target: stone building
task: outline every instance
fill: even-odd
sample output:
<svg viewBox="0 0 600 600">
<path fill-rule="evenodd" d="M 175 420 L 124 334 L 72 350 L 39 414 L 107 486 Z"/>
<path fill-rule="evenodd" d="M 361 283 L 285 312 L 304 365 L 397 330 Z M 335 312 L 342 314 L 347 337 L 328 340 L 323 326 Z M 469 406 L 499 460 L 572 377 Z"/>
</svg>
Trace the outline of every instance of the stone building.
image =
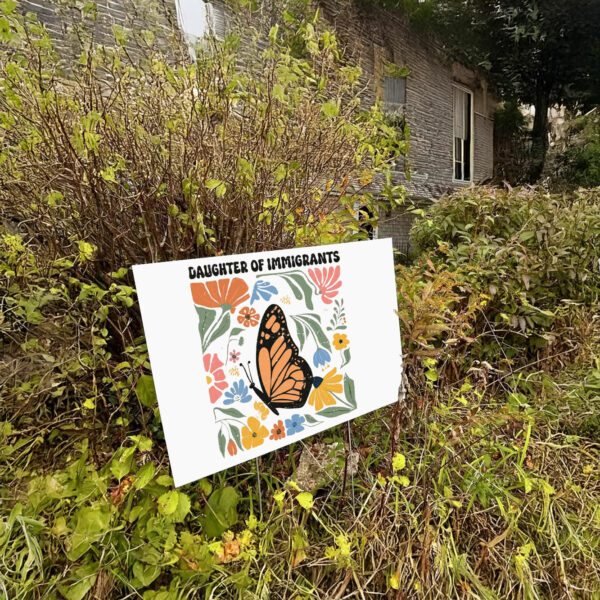
<svg viewBox="0 0 600 600">
<path fill-rule="evenodd" d="M 379 100 L 392 118 L 409 125 L 411 142 L 407 165 L 402 164 L 394 174 L 395 183 L 403 183 L 410 197 L 426 203 L 458 188 L 480 183 L 493 176 L 493 118 L 495 103 L 482 76 L 445 56 L 436 41 L 416 30 L 403 15 L 371 5 L 366 9 L 356 0 L 317 0 L 323 20 L 333 28 L 353 59 L 362 66 L 365 88 L 364 100 L 366 104 Z M 128 29 L 147 29 L 149 19 L 166 32 L 180 27 L 190 42 L 209 31 L 218 37 L 224 36 L 231 15 L 223 0 L 96 0 L 97 16 L 94 27 L 97 40 L 112 39 L 113 24 Z M 44 0 L 21 0 L 22 9 L 36 13 L 67 53 L 69 21 L 80 19 L 79 11 L 66 3 Z M 395 247 L 403 254 L 409 251 L 408 234 L 413 216 L 399 209 L 383 216 L 374 236 L 393 238 Z M 410 171 L 410 180 L 405 175 L 406 165 Z"/>
<path fill-rule="evenodd" d="M 434 40 L 416 31 L 403 15 L 370 5 L 367 10 L 352 0 L 321 0 L 324 20 L 332 24 L 341 40 L 361 66 L 367 78 L 368 101 L 381 100 L 385 110 L 403 116 L 410 129 L 409 167 L 411 176 L 407 182 L 403 172 L 396 173 L 396 181 L 403 183 L 411 197 L 426 203 L 456 189 L 489 180 L 493 174 L 493 116 L 496 103 L 487 88 L 487 82 L 477 74 L 445 56 Z M 384 216 L 376 233 L 380 237 L 393 237 L 395 248 L 406 253 L 409 245 L 408 234 L 413 216 L 400 210 Z"/>
</svg>

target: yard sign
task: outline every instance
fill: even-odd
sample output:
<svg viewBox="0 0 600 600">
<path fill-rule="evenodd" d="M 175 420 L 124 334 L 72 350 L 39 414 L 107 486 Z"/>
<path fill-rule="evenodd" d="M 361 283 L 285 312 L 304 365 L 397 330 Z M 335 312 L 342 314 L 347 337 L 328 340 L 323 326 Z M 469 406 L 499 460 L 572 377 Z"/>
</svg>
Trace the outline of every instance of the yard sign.
<svg viewBox="0 0 600 600">
<path fill-rule="evenodd" d="M 277 449 L 398 400 L 401 369 L 401 353 L 392 247 L 390 239 L 133 266 L 154 380 L 174 479 L 178 486 Z"/>
</svg>

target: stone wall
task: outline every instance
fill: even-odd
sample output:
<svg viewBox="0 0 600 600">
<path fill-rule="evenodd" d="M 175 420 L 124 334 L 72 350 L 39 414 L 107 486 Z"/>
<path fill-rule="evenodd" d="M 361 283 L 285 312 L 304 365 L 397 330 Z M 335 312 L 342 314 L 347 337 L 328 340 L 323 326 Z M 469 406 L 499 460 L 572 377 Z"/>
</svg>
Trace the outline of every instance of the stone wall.
<svg viewBox="0 0 600 600">
<path fill-rule="evenodd" d="M 370 5 L 364 9 L 354 0 L 319 0 L 324 19 L 333 26 L 349 53 L 362 67 L 367 104 L 382 98 L 386 62 L 409 69 L 406 85 L 406 102 L 404 112 L 410 131 L 410 149 L 408 159 L 411 176 L 407 181 L 402 166 L 395 174 L 395 183 L 404 184 L 409 196 L 427 202 L 468 184 L 453 181 L 453 84 L 458 84 L 469 89 L 473 95 L 474 120 L 473 133 L 473 183 L 477 184 L 493 176 L 493 114 L 495 110 L 494 98 L 487 92 L 487 83 L 469 69 L 450 61 L 443 54 L 434 40 L 417 32 L 403 16 Z M 396 249 L 405 254 L 409 249 L 409 230 L 414 217 L 400 210 L 383 216 L 378 231 L 378 237 L 392 237 Z"/>
<path fill-rule="evenodd" d="M 168 50 L 172 45 L 172 35 L 179 35 L 175 5 L 175 0 L 95 0 L 95 11 L 89 10 L 91 3 L 74 0 L 20 0 L 19 8 L 23 13 L 32 12 L 52 35 L 56 49 L 66 62 L 73 59 L 78 53 L 81 45 L 79 26 L 85 25 L 86 34 L 94 43 L 110 45 L 115 43 L 114 27 L 119 28 L 129 33 L 128 40 L 128 49 L 134 52 L 144 52 L 144 40 L 138 36 L 143 30 L 151 30 L 157 34 L 158 43 Z"/>
<path fill-rule="evenodd" d="M 333 25 L 346 48 L 363 69 L 367 103 L 381 98 L 385 62 L 409 69 L 406 88 L 405 116 L 410 129 L 411 145 L 409 156 L 411 180 L 407 182 L 400 170 L 396 179 L 403 182 L 411 195 L 425 199 L 434 199 L 465 184 L 453 182 L 453 84 L 457 83 L 468 88 L 474 95 L 474 184 L 487 179 L 493 174 L 493 113 L 496 107 L 493 99 L 487 92 L 487 85 L 475 73 L 459 65 L 451 63 L 441 52 L 435 41 L 415 31 L 403 16 L 372 6 L 363 8 L 353 0 L 320 0 L 324 19 Z"/>
</svg>

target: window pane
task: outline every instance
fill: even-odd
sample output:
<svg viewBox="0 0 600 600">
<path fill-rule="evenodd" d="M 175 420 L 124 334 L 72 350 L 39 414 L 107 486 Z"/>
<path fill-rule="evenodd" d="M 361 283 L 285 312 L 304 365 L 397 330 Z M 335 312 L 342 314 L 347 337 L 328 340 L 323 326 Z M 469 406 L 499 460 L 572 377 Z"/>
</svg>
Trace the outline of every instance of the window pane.
<svg viewBox="0 0 600 600">
<path fill-rule="evenodd" d="M 383 90 L 384 110 L 395 110 L 402 107 L 406 101 L 406 77 L 389 77 L 385 76 L 383 84 Z"/>
<path fill-rule="evenodd" d="M 464 90 L 454 87 L 453 90 L 453 114 L 454 136 L 454 179 L 462 181 L 471 181 L 472 165 L 471 145 L 472 139 L 472 94 Z"/>
<path fill-rule="evenodd" d="M 462 140 L 459 138 L 455 138 L 455 160 L 458 162 L 462 162 L 463 151 L 463 147 Z"/>
<path fill-rule="evenodd" d="M 453 89 L 454 126 L 454 135 L 456 138 L 465 139 L 466 135 L 466 121 L 465 117 L 467 101 L 466 98 L 469 94 L 455 87 Z"/>
<path fill-rule="evenodd" d="M 194 0 L 178 0 L 177 5 L 180 22 L 183 32 L 196 38 L 202 38 L 207 32 L 207 14 L 205 2 Z"/>
<path fill-rule="evenodd" d="M 217 4 L 207 3 L 207 12 L 208 22 L 210 29 L 210 33 L 215 36 L 219 40 L 224 40 L 226 35 L 226 17 L 223 5 Z"/>
</svg>

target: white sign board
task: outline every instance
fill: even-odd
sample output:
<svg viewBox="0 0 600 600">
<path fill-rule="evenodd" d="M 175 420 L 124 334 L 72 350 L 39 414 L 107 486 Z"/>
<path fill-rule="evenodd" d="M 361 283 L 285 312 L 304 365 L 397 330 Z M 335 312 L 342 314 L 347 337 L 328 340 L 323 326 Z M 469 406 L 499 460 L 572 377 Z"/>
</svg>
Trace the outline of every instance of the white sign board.
<svg viewBox="0 0 600 600">
<path fill-rule="evenodd" d="M 401 373 L 401 348 L 391 239 L 379 240 L 306 248 L 141 265 L 133 267 L 157 396 L 175 484 L 179 486 L 272 451 L 398 400 Z"/>
</svg>

